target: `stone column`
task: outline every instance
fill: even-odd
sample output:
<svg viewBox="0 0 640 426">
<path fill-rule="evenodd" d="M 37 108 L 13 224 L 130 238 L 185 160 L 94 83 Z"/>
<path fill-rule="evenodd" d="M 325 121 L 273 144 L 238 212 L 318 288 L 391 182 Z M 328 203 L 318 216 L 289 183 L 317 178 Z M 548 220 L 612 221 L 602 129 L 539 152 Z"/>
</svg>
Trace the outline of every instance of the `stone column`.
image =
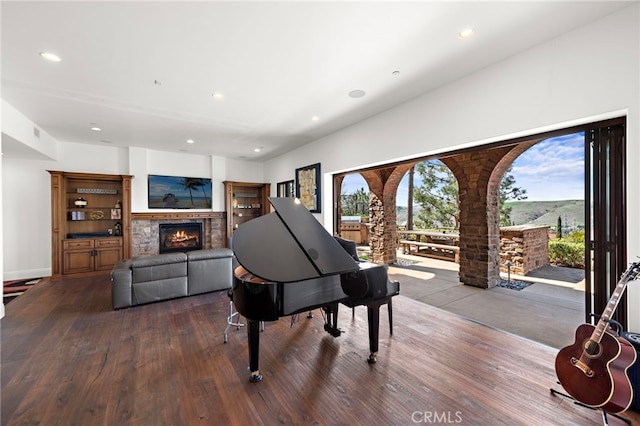
<svg viewBox="0 0 640 426">
<path fill-rule="evenodd" d="M 370 195 L 369 209 L 370 215 L 370 232 L 371 262 L 381 264 L 391 264 L 397 260 L 397 232 L 396 199 L 397 189 L 402 178 L 413 164 L 405 164 L 397 166 L 361 172 L 369 187 Z"/>
<path fill-rule="evenodd" d="M 499 191 L 502 178 L 509 166 L 519 155 L 539 141 L 535 141 L 466 153 L 440 159 L 451 169 L 458 181 L 460 216 L 460 281 L 467 285 L 483 288 L 490 288 L 498 285 L 500 278 L 500 232 Z"/>
</svg>

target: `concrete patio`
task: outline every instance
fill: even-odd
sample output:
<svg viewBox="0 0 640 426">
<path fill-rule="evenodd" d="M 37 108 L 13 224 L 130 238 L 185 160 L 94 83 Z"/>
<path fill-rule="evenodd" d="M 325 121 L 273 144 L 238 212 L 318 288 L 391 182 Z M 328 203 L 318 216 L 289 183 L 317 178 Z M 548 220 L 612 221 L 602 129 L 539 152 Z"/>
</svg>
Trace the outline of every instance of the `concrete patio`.
<svg viewBox="0 0 640 426">
<path fill-rule="evenodd" d="M 463 285 L 458 278 L 458 263 L 424 257 L 403 255 L 398 252 L 399 264 L 389 267 L 390 278 L 400 282 L 402 295 L 505 331 L 531 339 L 556 348 L 560 348 L 573 343 L 575 328 L 585 321 L 584 306 L 584 271 L 575 269 L 551 266 L 543 267 L 531 272 L 525 277 L 512 275 L 510 279 L 531 282 L 529 286 L 521 290 L 499 287 L 484 289 Z M 396 320 L 401 321 L 400 313 L 396 313 Z"/>
</svg>

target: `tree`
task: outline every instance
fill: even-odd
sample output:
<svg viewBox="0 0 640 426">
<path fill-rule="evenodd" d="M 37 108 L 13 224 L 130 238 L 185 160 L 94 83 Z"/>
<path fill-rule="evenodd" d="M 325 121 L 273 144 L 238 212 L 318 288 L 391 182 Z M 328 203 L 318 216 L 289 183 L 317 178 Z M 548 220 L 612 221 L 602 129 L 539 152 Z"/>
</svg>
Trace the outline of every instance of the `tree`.
<svg viewBox="0 0 640 426">
<path fill-rule="evenodd" d="M 458 187 L 457 180 L 447 166 L 439 160 L 430 160 L 423 162 L 417 163 L 415 169 L 421 179 L 422 184 L 418 186 L 414 186 L 413 196 L 416 203 L 420 205 L 421 209 L 415 221 L 417 228 L 439 228 L 444 227 L 459 228 L 459 210 Z"/>
<path fill-rule="evenodd" d="M 558 239 L 562 239 L 562 221 L 561 216 L 558 216 L 557 223 L 557 228 L 556 232 L 557 236 Z"/>
<path fill-rule="evenodd" d="M 191 205 L 193 206 L 194 204 L 192 192 L 192 190 L 198 187 L 197 179 L 191 178 L 185 178 L 181 179 L 180 183 L 183 188 L 188 189 L 190 197 Z"/>
<path fill-rule="evenodd" d="M 527 199 L 526 190 L 515 186 L 515 179 L 511 173 L 512 169 L 511 165 L 505 173 L 501 181 L 499 190 L 500 204 L 500 226 L 509 226 L 512 224 L 510 215 L 513 208 L 505 203 L 510 200 L 522 200 Z"/>
<path fill-rule="evenodd" d="M 352 194 L 341 194 L 341 198 L 342 216 L 354 216 L 369 217 L 369 191 L 365 191 L 365 188 L 360 188 Z"/>
<path fill-rule="evenodd" d="M 416 164 L 415 168 L 421 179 L 422 184 L 414 187 L 413 195 L 415 202 L 421 206 L 421 210 L 415 222 L 418 228 L 439 228 L 444 227 L 459 228 L 459 208 L 458 185 L 456 178 L 446 165 L 439 160 L 430 160 Z M 509 167 L 504 175 L 499 188 L 500 210 L 500 226 L 506 226 L 511 225 L 510 215 L 512 208 L 505 203 L 509 200 L 522 200 L 527 198 L 526 190 L 516 186 L 515 178 L 510 174 L 512 167 Z"/>
<path fill-rule="evenodd" d="M 207 187 L 207 184 L 204 179 L 200 178 L 193 178 L 192 181 L 193 179 L 192 187 L 197 188 L 199 187 L 202 190 L 206 206 L 210 207 L 211 205 L 208 198 L 205 188 Z M 193 205 L 193 201 L 192 199 L 192 203 Z"/>
</svg>

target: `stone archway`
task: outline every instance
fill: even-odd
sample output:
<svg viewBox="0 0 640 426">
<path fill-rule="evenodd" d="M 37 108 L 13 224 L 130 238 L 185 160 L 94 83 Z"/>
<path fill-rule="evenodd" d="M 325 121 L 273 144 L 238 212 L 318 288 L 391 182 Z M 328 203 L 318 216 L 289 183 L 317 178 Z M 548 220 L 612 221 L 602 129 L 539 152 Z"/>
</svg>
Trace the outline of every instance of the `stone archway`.
<svg viewBox="0 0 640 426">
<path fill-rule="evenodd" d="M 517 157 L 542 139 L 537 139 L 512 145 L 453 155 L 439 159 L 452 171 L 458 182 L 460 214 L 460 281 L 465 284 L 482 288 L 492 288 L 500 282 L 500 257 L 499 253 L 500 233 L 499 190 L 502 176 Z M 367 182 L 370 192 L 370 233 L 371 261 L 380 264 L 391 264 L 397 260 L 397 235 L 396 194 L 400 182 L 408 170 L 422 159 L 410 163 L 359 172 Z M 335 183 L 339 192 L 343 178 L 341 175 Z"/>
<path fill-rule="evenodd" d="M 369 210 L 371 227 L 370 232 L 371 261 L 380 264 L 391 264 L 397 260 L 396 250 L 397 238 L 396 195 L 400 181 L 413 164 L 402 164 L 402 165 L 366 171 L 360 173 L 368 184 L 370 193 Z"/>
<path fill-rule="evenodd" d="M 462 283 L 482 288 L 490 288 L 499 284 L 500 262 L 499 249 L 500 237 L 499 188 L 502 177 L 512 162 L 521 154 L 540 140 L 535 140 L 519 144 L 460 154 L 440 159 L 452 172 L 458 181 L 460 216 L 460 259 L 459 278 Z"/>
</svg>

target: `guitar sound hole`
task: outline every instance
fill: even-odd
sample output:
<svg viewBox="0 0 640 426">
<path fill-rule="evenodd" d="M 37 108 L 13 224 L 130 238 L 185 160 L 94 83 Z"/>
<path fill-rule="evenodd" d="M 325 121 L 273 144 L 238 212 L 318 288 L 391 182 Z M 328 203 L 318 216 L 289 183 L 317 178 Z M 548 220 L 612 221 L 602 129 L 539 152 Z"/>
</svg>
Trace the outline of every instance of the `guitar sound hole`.
<svg viewBox="0 0 640 426">
<path fill-rule="evenodd" d="M 600 355 L 601 351 L 601 345 L 597 342 L 591 340 L 587 340 L 584 345 L 584 350 L 586 354 L 587 355 L 591 357 L 597 357 Z"/>
</svg>

